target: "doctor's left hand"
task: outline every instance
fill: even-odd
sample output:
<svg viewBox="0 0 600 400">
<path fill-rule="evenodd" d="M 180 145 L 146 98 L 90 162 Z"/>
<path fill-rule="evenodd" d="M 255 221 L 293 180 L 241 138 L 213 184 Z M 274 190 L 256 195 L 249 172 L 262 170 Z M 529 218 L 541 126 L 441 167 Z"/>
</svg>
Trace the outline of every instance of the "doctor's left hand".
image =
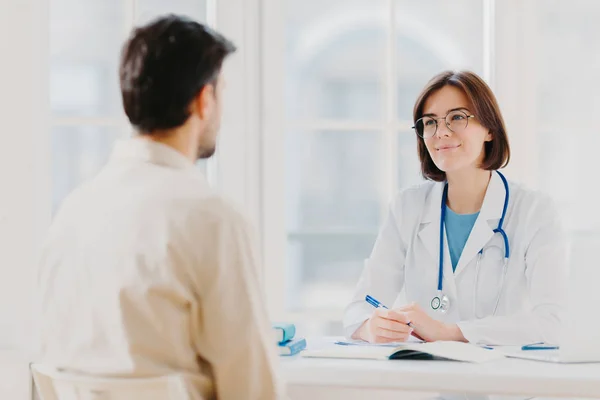
<svg viewBox="0 0 600 400">
<path fill-rule="evenodd" d="M 406 315 L 414 332 L 427 342 L 444 340 L 443 341 L 466 341 L 459 327 L 455 324 L 447 324 L 430 317 L 417 303 L 413 303 L 393 310 Z"/>
</svg>

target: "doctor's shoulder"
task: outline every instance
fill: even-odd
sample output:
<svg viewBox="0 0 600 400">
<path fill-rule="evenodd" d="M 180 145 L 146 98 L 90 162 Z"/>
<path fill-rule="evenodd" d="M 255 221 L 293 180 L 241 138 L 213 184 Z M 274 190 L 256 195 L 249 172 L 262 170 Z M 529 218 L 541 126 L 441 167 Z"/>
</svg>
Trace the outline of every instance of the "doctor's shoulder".
<svg viewBox="0 0 600 400">
<path fill-rule="evenodd" d="M 551 194 L 541 190 L 531 188 L 522 183 L 519 183 L 509 180 L 509 187 L 511 195 L 511 202 L 510 207 L 512 211 L 518 218 L 520 224 L 525 223 L 529 225 L 544 225 L 549 223 L 562 225 L 563 219 L 556 201 Z"/>
<path fill-rule="evenodd" d="M 421 211 L 436 185 L 440 185 L 439 183 L 431 181 L 426 181 L 421 183 L 403 188 L 398 191 L 392 199 L 390 203 L 390 208 L 397 218 L 406 215 L 415 215 Z"/>
</svg>

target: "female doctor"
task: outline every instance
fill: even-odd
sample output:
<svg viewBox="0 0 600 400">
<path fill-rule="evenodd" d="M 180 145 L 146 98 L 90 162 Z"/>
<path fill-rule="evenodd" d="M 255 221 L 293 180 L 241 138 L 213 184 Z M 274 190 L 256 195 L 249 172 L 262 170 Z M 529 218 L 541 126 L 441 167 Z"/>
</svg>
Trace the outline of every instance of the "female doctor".
<svg viewBox="0 0 600 400">
<path fill-rule="evenodd" d="M 353 300 L 345 310 L 344 327 L 347 337 L 378 343 L 406 340 L 413 333 L 427 341 L 448 340 L 490 344 L 522 344 L 540 342 L 557 343 L 561 325 L 566 276 L 566 248 L 565 237 L 556 210 L 548 197 L 506 180 L 498 170 L 508 163 L 510 152 L 505 126 L 495 96 L 483 80 L 472 72 L 445 72 L 431 79 L 416 102 L 413 114 L 422 174 L 429 182 L 402 191 L 396 196 L 357 286 Z M 375 308 L 364 300 L 368 294 L 388 308 Z M 402 288 L 405 292 L 406 304 L 395 304 Z"/>
</svg>

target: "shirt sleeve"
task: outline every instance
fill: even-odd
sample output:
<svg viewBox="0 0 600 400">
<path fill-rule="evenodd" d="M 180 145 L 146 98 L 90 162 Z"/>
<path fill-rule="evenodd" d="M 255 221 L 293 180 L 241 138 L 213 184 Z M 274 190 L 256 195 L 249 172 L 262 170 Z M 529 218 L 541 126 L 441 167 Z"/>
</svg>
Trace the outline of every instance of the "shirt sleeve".
<svg viewBox="0 0 600 400">
<path fill-rule="evenodd" d="M 262 289 L 259 280 L 259 271 L 260 265 L 254 232 L 246 220 L 233 211 L 225 208 L 224 212 L 214 217 L 211 222 L 204 221 L 196 237 L 203 242 L 197 244 L 198 258 L 203 265 L 198 271 L 210 270 L 198 279 L 202 281 L 197 329 L 195 337 L 199 354 L 211 367 L 217 399 L 278 399 L 283 397 L 282 386 L 277 377 L 277 362 L 276 345 L 268 317 Z"/>
</svg>

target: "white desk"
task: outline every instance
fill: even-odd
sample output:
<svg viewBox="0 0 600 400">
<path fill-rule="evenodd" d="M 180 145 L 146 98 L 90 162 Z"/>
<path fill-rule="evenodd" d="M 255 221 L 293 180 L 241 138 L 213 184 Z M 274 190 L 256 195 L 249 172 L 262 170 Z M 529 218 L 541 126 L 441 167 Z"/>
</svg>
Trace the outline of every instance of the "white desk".
<svg viewBox="0 0 600 400">
<path fill-rule="evenodd" d="M 288 358 L 282 357 L 281 367 L 293 400 L 310 397 L 310 400 L 332 399 L 344 397 L 349 398 L 401 398 L 398 393 L 409 392 L 423 392 L 429 393 L 423 398 L 430 398 L 432 393 L 460 393 L 510 395 L 527 397 L 536 396 L 572 398 L 600 398 L 600 364 L 558 364 L 512 359 L 505 359 L 494 363 L 475 364 L 445 361 L 419 361 L 393 360 L 389 361 L 303 358 L 300 355 Z"/>
</svg>

